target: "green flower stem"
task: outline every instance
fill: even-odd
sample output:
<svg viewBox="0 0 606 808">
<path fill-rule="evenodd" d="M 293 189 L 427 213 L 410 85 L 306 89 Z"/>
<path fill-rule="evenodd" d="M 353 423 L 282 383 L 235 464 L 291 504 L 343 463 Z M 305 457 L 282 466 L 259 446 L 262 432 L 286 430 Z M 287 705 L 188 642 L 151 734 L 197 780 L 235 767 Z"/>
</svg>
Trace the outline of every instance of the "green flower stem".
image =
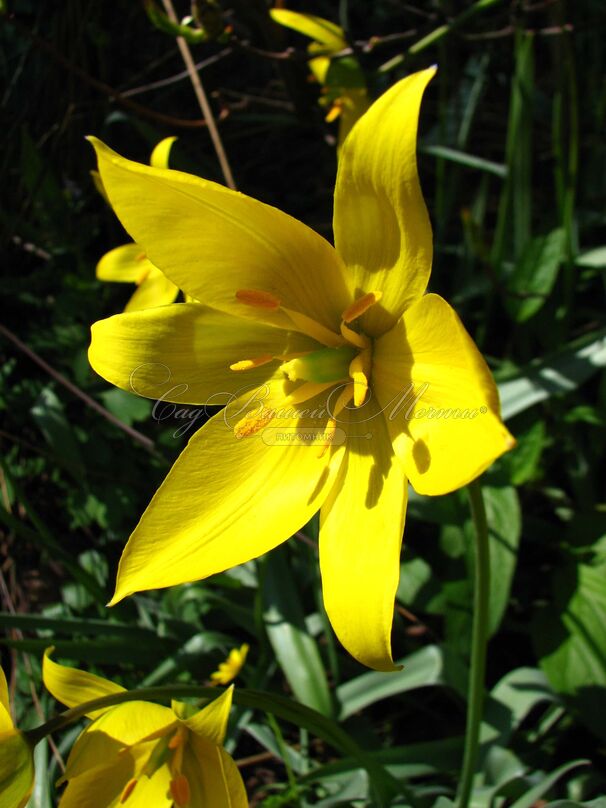
<svg viewBox="0 0 606 808">
<path fill-rule="evenodd" d="M 483 709 L 485 683 L 486 653 L 488 638 L 490 575 L 490 566 L 487 519 L 481 487 L 477 480 L 468 486 L 472 517 L 475 530 L 475 560 L 474 609 L 467 717 L 463 763 L 457 801 L 458 808 L 467 808 L 469 802 L 478 755 L 480 728 Z"/>
</svg>

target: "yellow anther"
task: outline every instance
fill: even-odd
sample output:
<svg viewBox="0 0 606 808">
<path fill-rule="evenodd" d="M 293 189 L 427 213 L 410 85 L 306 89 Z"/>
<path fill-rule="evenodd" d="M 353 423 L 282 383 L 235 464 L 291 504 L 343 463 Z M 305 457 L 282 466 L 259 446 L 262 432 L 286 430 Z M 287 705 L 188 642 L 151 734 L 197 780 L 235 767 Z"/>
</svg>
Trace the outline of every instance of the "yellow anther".
<svg viewBox="0 0 606 808">
<path fill-rule="evenodd" d="M 249 437 L 257 433 L 270 423 L 274 416 L 274 411 L 270 409 L 263 409 L 262 413 L 250 413 L 240 420 L 234 427 L 234 434 L 237 439 Z"/>
<path fill-rule="evenodd" d="M 262 366 L 274 360 L 273 354 L 265 354 L 258 357 L 239 361 L 230 365 L 230 369 L 233 371 L 243 371 Z"/>
<path fill-rule="evenodd" d="M 185 775 L 180 773 L 175 778 L 170 781 L 170 792 L 175 804 L 179 808 L 185 808 L 190 802 L 191 793 L 189 783 Z"/>
<path fill-rule="evenodd" d="M 349 374 L 353 382 L 354 389 L 353 394 L 354 406 L 359 407 L 364 403 L 368 389 L 368 367 L 370 355 L 368 348 L 353 359 L 349 368 Z"/>
<path fill-rule="evenodd" d="M 120 804 L 124 804 L 128 799 L 131 795 L 135 788 L 138 782 L 136 778 L 131 778 L 127 783 L 122 792 L 120 799 Z"/>
<path fill-rule="evenodd" d="M 364 314 L 367 310 L 381 299 L 382 295 L 381 291 L 374 291 L 366 294 L 354 301 L 342 314 L 342 319 L 345 323 L 349 323 Z"/>
<path fill-rule="evenodd" d="M 252 307 L 270 310 L 276 310 L 280 308 L 280 299 L 268 292 L 260 290 L 253 290 L 241 289 L 236 292 L 236 298 L 241 302 Z"/>
<path fill-rule="evenodd" d="M 335 100 L 325 117 L 326 122 L 330 123 L 336 120 L 342 113 L 344 104 L 341 98 Z"/>
</svg>

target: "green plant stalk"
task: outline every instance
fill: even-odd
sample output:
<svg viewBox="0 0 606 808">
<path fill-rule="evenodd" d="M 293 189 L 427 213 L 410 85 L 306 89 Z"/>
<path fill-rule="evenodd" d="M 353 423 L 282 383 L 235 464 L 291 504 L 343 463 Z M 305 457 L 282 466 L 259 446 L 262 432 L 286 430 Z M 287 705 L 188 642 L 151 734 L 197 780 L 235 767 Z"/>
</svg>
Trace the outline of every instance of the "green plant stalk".
<svg viewBox="0 0 606 808">
<path fill-rule="evenodd" d="M 469 802 L 478 755 L 480 728 L 483 709 L 485 685 L 486 653 L 488 639 L 489 617 L 490 566 L 487 519 L 481 487 L 478 481 L 474 481 L 468 487 L 475 537 L 474 609 L 472 639 L 470 674 L 468 690 L 467 724 L 465 737 L 463 762 L 457 800 L 457 808 L 467 808 Z"/>
</svg>

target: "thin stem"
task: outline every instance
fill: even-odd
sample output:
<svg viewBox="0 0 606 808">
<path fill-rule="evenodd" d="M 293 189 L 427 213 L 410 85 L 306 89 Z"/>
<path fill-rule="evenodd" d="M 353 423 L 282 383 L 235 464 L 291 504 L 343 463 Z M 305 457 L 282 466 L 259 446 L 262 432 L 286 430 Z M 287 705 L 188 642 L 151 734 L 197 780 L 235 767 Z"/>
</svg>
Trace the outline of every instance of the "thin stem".
<svg viewBox="0 0 606 808">
<path fill-rule="evenodd" d="M 475 531 L 475 561 L 474 606 L 470 674 L 468 692 L 467 722 L 464 749 L 464 755 L 457 804 L 458 808 L 467 808 L 469 802 L 478 754 L 480 728 L 483 709 L 485 683 L 486 653 L 488 636 L 490 575 L 490 564 L 487 519 L 481 487 L 478 481 L 474 481 L 468 487 L 472 517 Z"/>
<path fill-rule="evenodd" d="M 177 44 L 190 77 L 193 88 L 208 129 L 226 183 L 229 188 L 235 190 L 236 186 L 229 162 L 218 130 L 216 125 L 214 116 L 193 59 L 188 43 L 181 37 L 177 37 Z M 167 15 L 172 22 L 179 23 L 171 0 L 162 0 Z"/>
</svg>

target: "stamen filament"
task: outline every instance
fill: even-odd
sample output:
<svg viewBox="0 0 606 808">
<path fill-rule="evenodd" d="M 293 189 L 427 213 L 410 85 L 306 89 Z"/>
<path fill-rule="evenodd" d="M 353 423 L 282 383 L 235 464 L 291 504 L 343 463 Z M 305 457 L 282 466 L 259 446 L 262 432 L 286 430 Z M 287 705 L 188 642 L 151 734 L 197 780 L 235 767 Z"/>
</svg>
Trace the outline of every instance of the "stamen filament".
<svg viewBox="0 0 606 808">
<path fill-rule="evenodd" d="M 306 315 L 300 313 L 283 307 L 280 308 L 291 319 L 297 330 L 311 337 L 327 347 L 339 347 L 345 343 L 343 337 L 337 334 Z"/>
</svg>

